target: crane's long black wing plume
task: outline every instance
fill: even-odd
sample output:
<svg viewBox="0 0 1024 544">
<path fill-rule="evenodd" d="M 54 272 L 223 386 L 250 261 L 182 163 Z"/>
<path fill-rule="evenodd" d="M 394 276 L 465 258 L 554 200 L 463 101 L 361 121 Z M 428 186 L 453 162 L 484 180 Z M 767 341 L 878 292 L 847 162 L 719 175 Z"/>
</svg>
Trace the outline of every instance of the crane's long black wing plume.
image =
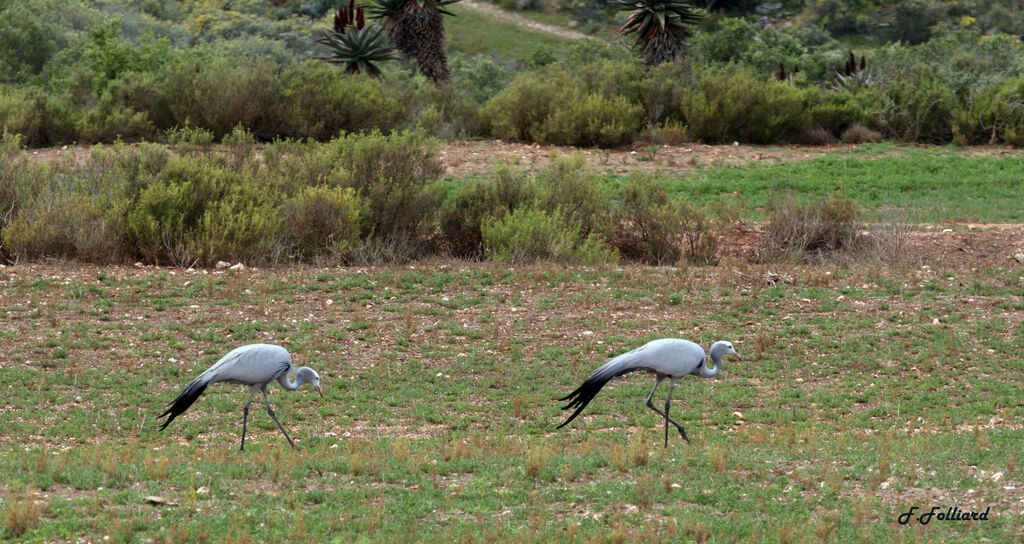
<svg viewBox="0 0 1024 544">
<path fill-rule="evenodd" d="M 175 400 L 170 404 L 167 410 L 157 418 L 169 416 L 160 428 L 161 431 L 167 427 L 177 416 L 185 412 L 199 397 L 207 387 L 211 381 L 208 376 L 201 375 L 188 384 L 179 394 Z"/>
<path fill-rule="evenodd" d="M 615 357 L 596 370 L 576 389 L 566 396 L 557 400 L 561 401 L 570 400 L 569 404 L 562 408 L 564 410 L 576 408 L 572 415 L 564 422 L 555 428 L 561 428 L 566 425 L 579 415 L 607 382 L 614 378 L 638 369 L 639 367 L 633 364 L 633 358 L 637 355 L 641 348 L 637 349 Z"/>
</svg>

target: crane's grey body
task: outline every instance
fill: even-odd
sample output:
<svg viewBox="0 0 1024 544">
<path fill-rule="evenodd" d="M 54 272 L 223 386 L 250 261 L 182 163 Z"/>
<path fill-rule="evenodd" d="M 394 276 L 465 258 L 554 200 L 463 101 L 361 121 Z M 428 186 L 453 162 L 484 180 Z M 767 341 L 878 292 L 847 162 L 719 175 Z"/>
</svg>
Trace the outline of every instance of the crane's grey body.
<svg viewBox="0 0 1024 544">
<path fill-rule="evenodd" d="M 210 384 L 222 382 L 252 386 L 252 390 L 249 398 L 243 409 L 243 426 L 240 450 L 244 450 L 245 436 L 249 408 L 257 391 L 261 392 L 269 415 L 275 422 L 293 448 L 295 444 L 276 417 L 269 403 L 266 388 L 269 383 L 276 379 L 285 390 L 295 390 L 304 383 L 310 383 L 322 397 L 319 375 L 309 367 L 301 367 L 291 374 L 292 362 L 290 354 L 281 346 L 265 344 L 253 344 L 239 347 L 230 352 L 188 384 L 160 417 L 169 416 L 159 430 L 166 428 L 173 419 L 188 409 Z"/>
<path fill-rule="evenodd" d="M 668 417 L 672 394 L 676 381 L 687 375 L 695 375 L 701 377 L 713 377 L 722 371 L 722 357 L 727 354 L 739 356 L 730 342 L 720 341 L 712 345 L 709 351 L 714 366 L 709 368 L 704 350 L 696 343 L 684 339 L 667 338 L 654 340 L 635 349 L 612 358 L 608 362 L 597 369 L 573 392 L 559 400 L 571 400 L 563 409 L 576 408 L 572 415 L 556 428 L 561 428 L 576 418 L 606 383 L 613 378 L 637 370 L 644 370 L 655 374 L 655 384 L 645 404 L 665 419 L 665 446 L 667 447 L 669 422 L 675 425 L 684 440 L 689 441 L 682 426 Z M 664 378 L 670 378 L 670 387 L 666 400 L 664 413 L 652 404 L 653 395 Z"/>
</svg>

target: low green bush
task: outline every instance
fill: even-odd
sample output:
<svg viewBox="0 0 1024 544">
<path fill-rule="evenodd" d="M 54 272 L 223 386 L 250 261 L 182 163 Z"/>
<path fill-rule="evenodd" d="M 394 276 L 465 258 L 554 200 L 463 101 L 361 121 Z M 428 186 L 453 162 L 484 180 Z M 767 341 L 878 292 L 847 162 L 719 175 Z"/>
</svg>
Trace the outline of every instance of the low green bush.
<svg viewBox="0 0 1024 544">
<path fill-rule="evenodd" d="M 284 234 L 294 256 L 303 259 L 308 259 L 323 255 L 327 255 L 344 259 L 358 245 L 360 230 L 360 214 L 364 205 L 351 188 L 330 187 L 321 185 L 306 187 L 298 194 L 285 201 L 281 210 Z"/>
<path fill-rule="evenodd" d="M 535 201 L 538 190 L 536 183 L 527 176 L 523 170 L 509 164 L 501 163 L 496 165 L 492 175 L 484 178 L 473 178 L 449 190 L 440 208 L 438 222 L 445 250 L 453 256 L 465 258 L 484 258 L 482 226 L 487 219 L 500 219 L 510 212 Z"/>
<path fill-rule="evenodd" d="M 268 59 L 244 60 L 214 57 L 205 62 L 182 60 L 166 68 L 168 108 L 178 126 L 189 122 L 212 132 L 216 138 L 222 138 L 240 124 L 260 140 L 270 140 L 289 131 L 289 117 L 282 91 L 283 82 L 277 65 Z"/>
<path fill-rule="evenodd" d="M 337 166 L 342 169 L 342 184 L 354 189 L 357 195 L 368 204 L 363 224 L 363 237 L 392 238 L 415 240 L 424 239 L 431 227 L 441 196 L 435 185 L 443 170 L 434 140 L 419 132 L 401 132 L 388 135 L 375 132 L 362 136 L 351 135 L 338 138 L 329 143 L 327 153 L 337 160 Z"/>
<path fill-rule="evenodd" d="M 233 262 L 244 262 L 261 265 L 277 263 L 286 257 L 279 210 L 273 205 L 273 197 L 266 187 L 249 182 L 235 182 L 223 196 L 208 204 L 194 232 L 186 238 L 188 247 L 201 264 L 209 265 L 221 260 Z"/>
<path fill-rule="evenodd" d="M 544 122 L 538 134 L 540 142 L 553 144 L 609 148 L 623 145 L 634 141 L 644 123 L 644 109 L 642 105 L 631 103 L 623 96 L 608 97 L 602 94 L 592 93 L 585 95 L 574 95 L 570 97 L 564 107 L 556 109 Z"/>
<path fill-rule="evenodd" d="M 573 80 L 562 67 L 553 66 L 533 72 L 524 72 L 481 107 L 481 117 L 490 124 L 492 134 L 501 138 L 525 141 L 535 141 L 549 144 L 612 147 L 633 141 L 643 126 L 645 110 L 641 104 L 630 102 L 625 96 L 605 94 L 599 91 L 588 91 L 584 82 Z"/>
<path fill-rule="evenodd" d="M 282 99 L 288 108 L 288 135 L 301 138 L 313 138 L 319 140 L 327 140 L 349 132 L 362 132 L 374 130 L 389 131 L 403 126 L 406 115 L 405 108 L 395 92 L 387 88 L 380 80 L 355 74 L 344 74 L 334 67 L 320 61 L 308 61 L 287 69 L 282 77 L 284 84 Z"/>
<path fill-rule="evenodd" d="M 126 214 L 125 225 L 125 234 L 130 247 L 149 262 L 174 264 L 181 266 L 189 266 L 196 262 L 204 264 L 212 257 L 205 251 L 204 244 L 199 242 L 199 232 L 205 213 L 227 195 L 227 187 L 245 183 L 243 178 L 228 170 L 215 167 L 199 156 L 193 159 L 174 157 L 161 172 L 157 179 L 140 188 L 137 198 L 133 199 Z"/>
<path fill-rule="evenodd" d="M 159 132 L 146 113 L 121 106 L 110 109 L 96 107 L 86 110 L 77 121 L 76 132 L 83 143 L 111 142 L 118 140 L 134 141 L 145 140 L 151 140 L 158 136 Z"/>
<path fill-rule="evenodd" d="M 618 253 L 595 235 L 583 236 L 579 224 L 567 218 L 559 210 L 552 213 L 533 207 L 521 207 L 499 219 L 489 218 L 482 223 L 483 244 L 488 255 L 493 260 L 511 263 L 525 263 L 542 260 L 582 264 L 595 264 L 617 262 L 619 257 Z"/>
<path fill-rule="evenodd" d="M 894 77 L 889 78 L 884 88 L 878 116 L 881 131 L 888 137 L 899 140 L 938 143 L 948 143 L 952 137 L 952 112 L 960 106 L 957 98 L 947 87 L 942 84 L 937 74 L 927 65 L 918 63 L 895 72 Z"/>
<path fill-rule="evenodd" d="M 719 243 L 711 221 L 703 210 L 694 208 L 683 201 L 669 197 L 662 186 L 649 176 L 637 175 L 629 177 L 620 190 L 620 205 L 614 222 L 616 229 L 611 236 L 612 243 L 624 257 L 656 265 L 674 265 L 683 260 L 691 264 L 717 264 Z"/>
<path fill-rule="evenodd" d="M 66 100 L 37 87 L 8 88 L 0 84 L 0 129 L 16 134 L 20 134 L 25 145 L 31 147 L 43 147 L 74 140 L 75 130 L 75 108 Z"/>
<path fill-rule="evenodd" d="M 765 79 L 735 65 L 721 69 L 702 70 L 696 73 L 696 88 L 683 96 L 681 108 L 690 136 L 703 142 L 714 143 L 738 141 L 762 144 L 781 142 L 801 142 L 811 124 L 808 95 L 803 90 L 785 82 Z"/>
<path fill-rule="evenodd" d="M 1024 93 L 1024 76 L 1006 80 L 998 85 L 980 91 L 973 97 L 969 106 L 954 111 L 952 129 L 955 142 L 962 145 L 971 144 L 1004 143 L 1020 147 L 1024 145 L 1024 102 L 1020 101 Z"/>
<path fill-rule="evenodd" d="M 112 196 L 94 195 L 66 191 L 42 195 L 20 206 L 18 212 L 2 232 L 4 249 L 18 258 L 31 259 L 54 256 L 106 264 L 122 262 L 126 254 L 119 233 L 124 201 Z"/>
<path fill-rule="evenodd" d="M 502 139 L 522 141 L 543 141 L 545 132 L 544 123 L 558 110 L 568 107 L 570 82 L 568 72 L 558 67 L 549 67 L 533 71 L 520 73 L 504 88 L 482 106 L 480 115 L 489 125 L 491 134 Z"/>
<path fill-rule="evenodd" d="M 575 152 L 568 155 L 558 155 L 552 157 L 548 166 L 536 176 L 539 191 L 537 203 L 540 208 L 550 213 L 559 211 L 569 220 L 579 224 L 583 237 L 594 233 L 602 234 L 602 229 L 607 228 L 611 211 L 611 196 L 603 193 L 602 186 L 595 172 L 590 168 L 582 152 Z"/>
</svg>

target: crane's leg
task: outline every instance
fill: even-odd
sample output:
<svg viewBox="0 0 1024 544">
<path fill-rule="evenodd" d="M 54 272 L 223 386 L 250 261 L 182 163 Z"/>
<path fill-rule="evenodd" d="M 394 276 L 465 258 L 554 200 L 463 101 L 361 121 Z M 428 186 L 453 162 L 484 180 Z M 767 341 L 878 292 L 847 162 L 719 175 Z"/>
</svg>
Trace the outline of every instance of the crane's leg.
<svg viewBox="0 0 1024 544">
<path fill-rule="evenodd" d="M 666 448 L 667 446 L 667 426 L 669 422 L 676 426 L 684 440 L 689 441 L 682 426 L 673 420 L 668 415 L 668 407 L 670 402 L 672 390 L 676 381 L 673 378 L 670 382 L 670 390 L 666 402 L 666 409 L 665 413 L 660 410 L 652 403 L 652 399 L 657 388 L 664 376 L 656 376 L 656 382 L 654 387 L 645 404 L 651 409 L 666 419 Z"/>
<path fill-rule="evenodd" d="M 670 386 L 668 394 L 666 398 L 665 410 L 666 424 L 665 428 L 666 434 L 666 448 L 667 446 L 668 422 L 670 421 L 676 426 L 684 440 L 688 443 L 690 442 L 682 426 L 672 420 L 668 416 L 671 399 L 676 380 L 674 377 L 670 381 Z"/>
<path fill-rule="evenodd" d="M 239 451 L 244 451 L 244 446 L 246 430 L 247 418 L 249 411 L 250 406 L 258 389 L 258 386 L 253 386 L 253 388 L 247 403 L 243 406 L 243 426 L 241 438 L 241 443 Z"/>
<path fill-rule="evenodd" d="M 262 394 L 266 404 L 267 412 L 270 416 L 275 422 L 293 448 L 294 449 L 298 449 L 282 425 L 276 417 L 276 416 L 270 405 L 266 390 L 266 386 L 265 383 L 260 390 Z"/>
</svg>

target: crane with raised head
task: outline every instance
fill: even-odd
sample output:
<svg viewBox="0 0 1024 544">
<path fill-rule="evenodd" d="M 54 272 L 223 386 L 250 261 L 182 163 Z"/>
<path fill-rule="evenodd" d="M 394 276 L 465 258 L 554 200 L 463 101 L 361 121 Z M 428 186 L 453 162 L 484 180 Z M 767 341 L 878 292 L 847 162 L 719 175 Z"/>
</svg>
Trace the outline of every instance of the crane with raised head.
<svg viewBox="0 0 1024 544">
<path fill-rule="evenodd" d="M 647 371 L 655 375 L 655 385 L 646 401 L 646 405 L 665 419 L 665 448 L 668 443 L 668 424 L 673 423 L 685 441 L 690 442 L 683 427 L 668 416 L 673 389 L 678 380 L 690 374 L 702 377 L 713 377 L 720 373 L 723 366 L 722 359 L 724 355 L 731 354 L 739 357 L 731 342 L 719 341 L 711 345 L 709 353 L 714 366 L 708 367 L 704 350 L 698 344 L 684 339 L 665 338 L 651 341 L 635 349 L 612 358 L 592 373 L 581 385 L 568 395 L 557 400 L 571 402 L 562 409 L 575 409 L 571 416 L 556 428 L 561 428 L 577 417 L 607 382 L 616 377 L 638 370 Z M 670 386 L 663 413 L 651 402 L 655 392 L 664 378 L 670 378 Z"/>
<path fill-rule="evenodd" d="M 257 391 L 261 392 L 266 405 L 267 412 L 280 429 L 292 447 L 296 448 L 294 443 L 276 416 L 270 405 L 267 393 L 267 384 L 276 379 L 284 389 L 291 391 L 298 389 L 302 385 L 308 383 L 323 397 L 320 385 L 320 378 L 316 371 L 305 366 L 293 370 L 291 356 L 286 349 L 278 345 L 262 344 L 252 344 L 239 347 L 229 352 L 216 363 L 185 386 L 177 397 L 159 417 L 168 417 L 159 430 L 164 429 L 179 415 L 186 411 L 198 398 L 210 384 L 221 382 L 251 386 L 250 398 L 243 408 L 243 424 L 240 451 L 244 450 L 246 427 L 249 409 Z"/>
</svg>

